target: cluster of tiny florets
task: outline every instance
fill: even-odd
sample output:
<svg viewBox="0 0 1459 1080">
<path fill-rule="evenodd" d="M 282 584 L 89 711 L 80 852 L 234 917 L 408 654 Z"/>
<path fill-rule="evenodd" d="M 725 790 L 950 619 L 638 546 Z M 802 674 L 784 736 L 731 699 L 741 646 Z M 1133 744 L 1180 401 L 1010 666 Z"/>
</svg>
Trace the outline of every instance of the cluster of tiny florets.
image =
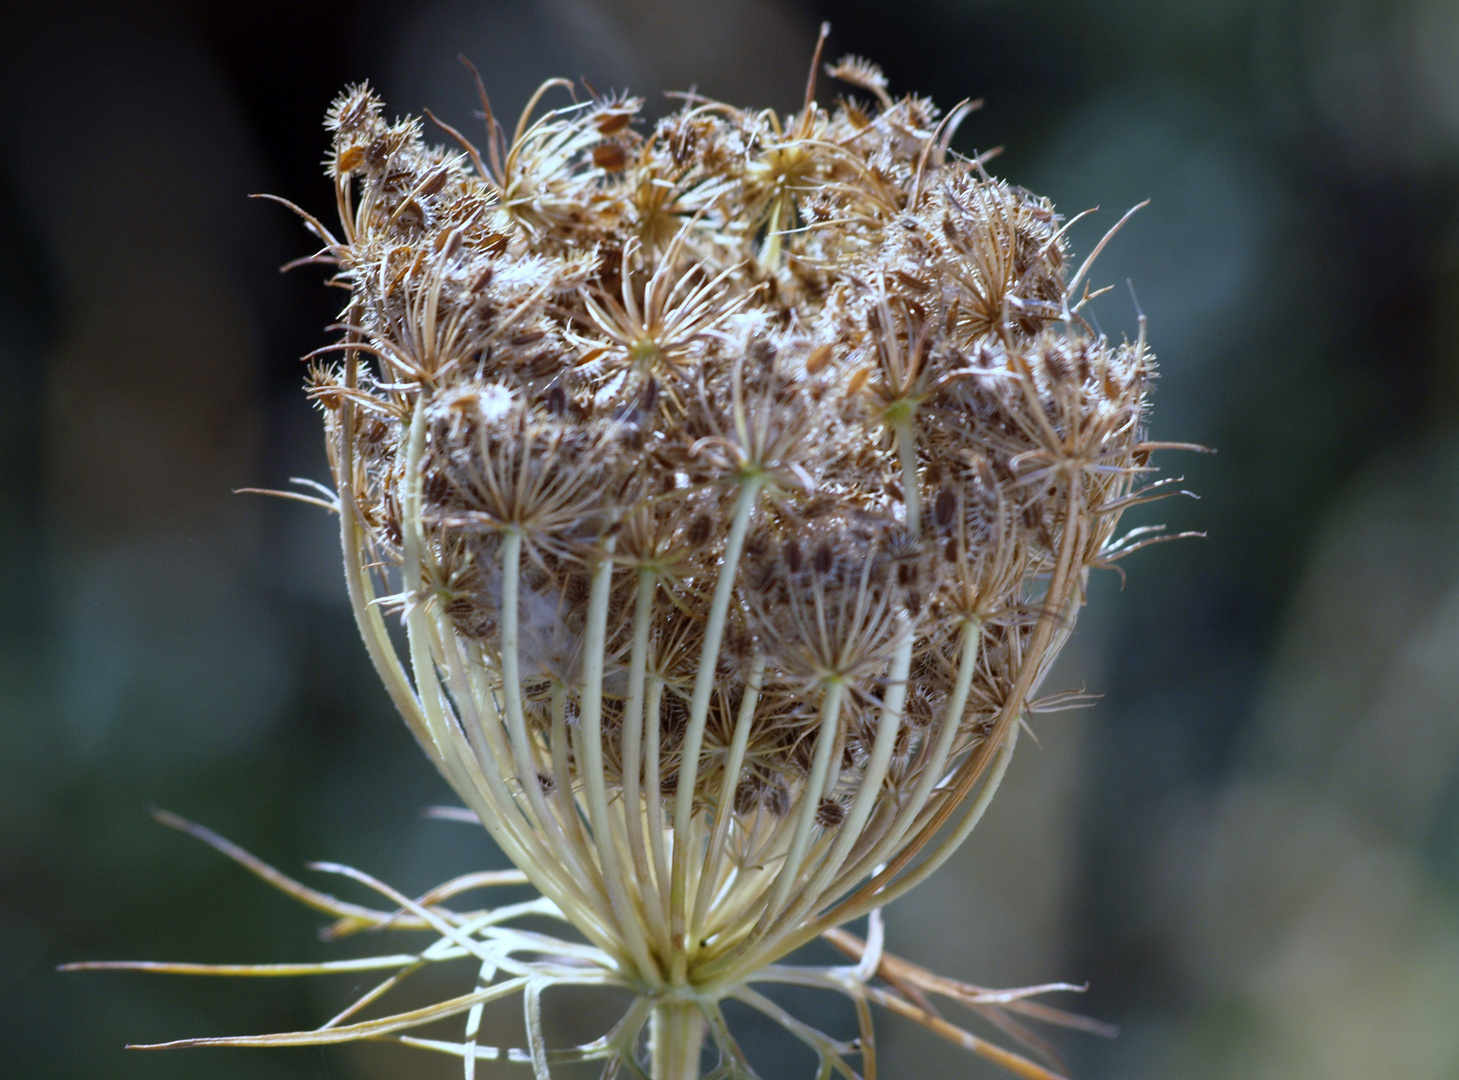
<svg viewBox="0 0 1459 1080">
<path fill-rule="evenodd" d="M 330 251 L 349 290 L 340 360 L 316 364 L 310 385 L 339 447 L 341 423 L 352 450 L 346 488 L 380 567 L 400 566 L 409 468 L 417 468 L 427 581 L 402 603 L 429 603 L 462 652 L 501 677 L 502 538 L 521 537 L 519 668 L 528 719 L 547 746 L 558 689 L 573 731 L 593 567 L 613 560 L 601 708 L 604 769 L 620 786 L 627 671 L 643 574 L 654 579 L 647 669 L 658 686 L 655 779 L 663 799 L 676 792 L 685 722 L 710 604 L 745 484 L 762 492 L 744 532 L 696 779 L 695 807 L 713 805 L 726 783 L 720 773 L 750 681 L 757 686 L 753 718 L 733 801 L 736 814 L 787 813 L 810 766 L 821 699 L 832 683 L 843 688 L 831 778 L 818 797 L 817 827 L 838 828 L 869 757 L 898 645 L 914 641 L 901 728 L 882 784 L 893 801 L 917 782 L 938 724 L 958 725 L 947 764 L 985 739 L 996 717 L 1041 677 L 1077 610 L 1085 570 L 1106 561 L 1114 523 L 1149 455 L 1143 432 L 1152 361 L 1142 342 L 1113 344 L 1086 327 L 1071 289 L 1062 220 L 1050 204 L 948 150 L 964 107 L 944 116 L 924 97 L 891 98 L 876 67 L 849 57 L 830 71 L 867 97 L 785 116 L 694 98 L 654 124 L 641 120 L 639 99 L 595 96 L 524 120 L 508 138 L 489 116 L 484 153 L 449 128 L 454 147 L 429 146 L 419 120 L 388 122 L 369 88 L 351 88 L 330 111 L 331 159 L 345 235 Z M 980 639 L 967 707 L 950 721 L 943 716 L 970 626 Z M 582 748 L 571 744 L 537 778 L 544 791 L 575 786 Z M 1036 643 L 1033 627 L 1052 603 L 1057 628 Z M 423 441 L 411 459 L 412 418 L 423 409 Z"/>
</svg>

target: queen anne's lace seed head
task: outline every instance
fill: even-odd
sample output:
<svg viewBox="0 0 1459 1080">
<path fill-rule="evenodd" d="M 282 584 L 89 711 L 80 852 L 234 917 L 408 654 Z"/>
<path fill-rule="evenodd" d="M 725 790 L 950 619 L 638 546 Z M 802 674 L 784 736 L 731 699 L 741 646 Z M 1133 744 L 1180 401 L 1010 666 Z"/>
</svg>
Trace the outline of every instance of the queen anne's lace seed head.
<svg viewBox="0 0 1459 1080">
<path fill-rule="evenodd" d="M 892 98 L 878 68 L 853 56 L 827 70 L 871 97 L 785 116 L 686 97 L 684 107 L 653 124 L 639 119 L 639 99 L 591 97 L 521 122 L 509 140 L 492 125 L 486 152 L 428 146 L 418 120 L 390 122 L 367 86 L 346 91 L 328 116 L 343 239 L 328 244 L 351 295 L 335 360 L 312 370 L 311 391 L 326 418 L 353 599 L 373 657 L 425 751 L 530 880 L 610 959 L 617 976 L 653 1000 L 687 992 L 712 1001 L 811 937 L 887 902 L 930 872 L 967 833 L 1001 774 L 1029 699 L 1075 622 L 1089 572 L 1122 554 L 1113 529 L 1154 449 L 1144 435 L 1153 361 L 1143 341 L 1113 343 L 1089 329 L 1071 287 L 1063 223 L 1050 204 L 947 149 L 965 106 L 944 117 L 925 98 Z M 411 678 L 396 658 L 377 612 L 392 604 L 405 612 Z"/>
</svg>

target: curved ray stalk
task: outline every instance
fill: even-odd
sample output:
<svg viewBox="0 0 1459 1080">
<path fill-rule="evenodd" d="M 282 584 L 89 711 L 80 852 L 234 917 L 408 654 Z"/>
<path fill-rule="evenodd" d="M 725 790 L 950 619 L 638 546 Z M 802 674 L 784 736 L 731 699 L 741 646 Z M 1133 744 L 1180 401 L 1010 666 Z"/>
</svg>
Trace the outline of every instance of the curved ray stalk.
<svg viewBox="0 0 1459 1080">
<path fill-rule="evenodd" d="M 568 705 L 568 687 L 559 679 L 553 678 L 550 685 L 550 704 L 551 716 L 548 740 L 553 782 L 548 798 L 548 805 L 555 808 L 557 826 L 565 833 L 571 834 L 579 847 L 584 850 L 589 849 L 590 841 L 582 820 L 572 778 L 567 715 Z"/>
<path fill-rule="evenodd" d="M 362 551 L 366 543 L 366 530 L 360 525 L 354 485 L 356 472 L 353 433 L 355 406 L 352 397 L 347 394 L 342 401 L 338 426 L 339 489 L 341 537 L 348 594 L 357 624 L 371 661 L 398 710 L 432 763 L 444 773 L 444 761 L 421 712 L 420 704 L 389 639 L 374 593 L 365 571 Z M 347 353 L 345 386 L 348 390 L 356 388 L 358 365 L 356 352 Z"/>
<path fill-rule="evenodd" d="M 420 493 L 420 473 L 418 465 L 424 446 L 424 418 L 425 398 L 423 394 L 418 397 L 410 429 L 407 465 L 413 460 L 416 468 L 409 470 L 403 494 L 404 510 L 402 534 L 402 580 L 407 598 L 407 639 L 416 680 L 416 695 L 429 735 L 444 757 L 446 776 L 459 791 L 463 780 L 475 779 L 468 775 L 459 756 L 446 752 L 460 726 L 454 714 L 446 716 L 451 707 L 439 682 L 436 665 L 430 650 L 425 588 L 426 577 L 424 545 L 419 523 Z M 480 790 L 473 786 L 466 789 L 481 804 Z M 488 812 L 486 817 L 501 821 L 499 815 Z"/>
<path fill-rule="evenodd" d="M 501 662 L 508 731 L 517 778 L 546 843 L 560 846 L 561 859 L 550 859 L 549 864 L 564 860 L 575 880 L 594 883 L 591 894 L 597 919 L 611 924 L 611 912 L 604 910 L 601 876 L 580 837 L 565 833 L 546 803 L 531 736 L 527 730 L 523 705 L 519 656 L 519 594 L 522 534 L 519 527 L 511 527 L 503 533 L 501 543 Z"/>
<path fill-rule="evenodd" d="M 691 701 L 688 725 L 685 733 L 677 782 L 673 822 L 672 878 L 670 900 L 670 933 L 675 957 L 669 978 L 677 984 L 684 979 L 687 967 L 687 875 L 692 846 L 692 804 L 707 714 L 734 581 L 750 519 L 766 477 L 757 472 L 742 480 L 708 618 Z"/>
<path fill-rule="evenodd" d="M 1026 699 L 1038 672 L 1038 667 L 1056 623 L 1064 619 L 1066 604 L 1078 601 L 1068 595 L 1074 552 L 1082 536 L 1075 512 L 1080 490 L 1072 477 L 1068 489 L 1065 522 L 1057 563 L 1026 653 L 1019 665 L 1017 678 L 985 744 L 964 761 L 941 803 L 925 822 L 919 819 L 916 839 L 896 853 L 889 863 L 851 897 L 845 900 L 815 924 L 820 930 L 845 921 L 840 912 L 852 910 L 885 888 L 910 862 L 943 825 L 985 769 L 993 752 L 1006 741 L 1008 728 L 1022 715 Z M 964 667 L 960 665 L 959 680 L 963 677 Z"/>
<path fill-rule="evenodd" d="M 915 819 L 915 811 L 907 811 L 907 806 L 923 807 L 930 797 L 951 752 L 972 682 L 981 635 L 981 626 L 970 620 L 965 624 L 958 668 L 953 690 L 947 703 L 938 739 L 930 754 L 930 759 L 905 806 L 899 809 L 894 827 L 870 851 L 860 857 L 851 868 L 840 868 L 836 878 L 816 902 L 837 896 L 893 852 Z M 735 971 L 752 970 L 752 964 L 759 959 L 758 949 L 755 958 L 745 957 L 733 967 Z M 804 937 L 804 930 L 791 935 L 795 940 Z M 837 917 L 832 926 L 847 920 Z"/>
<path fill-rule="evenodd" d="M 882 784 L 889 768 L 905 705 L 914 641 L 909 627 L 904 627 L 904 636 L 891 665 L 885 697 L 872 750 L 856 795 L 833 845 L 814 875 L 801 891 L 800 899 L 777 922 L 776 931 L 794 925 L 809 911 L 824 901 L 824 891 L 834 876 L 840 871 L 849 852 L 858 841 L 877 800 L 882 794 Z"/>
<path fill-rule="evenodd" d="M 986 741 L 963 764 L 943 801 L 925 824 L 920 822 L 917 835 L 865 888 L 875 892 L 896 876 L 941 828 L 983 773 L 993 752 L 1005 742 L 1009 726 L 1015 725 L 1023 714 L 1027 698 L 1048 657 L 1047 646 L 1058 625 L 1066 623 L 1067 605 L 1078 603 L 1078 597 L 1070 593 L 1075 551 L 1084 539 L 1076 512 L 1081 490 L 1072 477 L 1068 489 L 1065 522 L 1058 560 L 1045 595 L 1043 606 L 1027 649 L 1018 666 L 1018 676 Z"/>
<path fill-rule="evenodd" d="M 420 521 L 421 482 L 418 466 L 408 473 L 404 496 L 403 558 L 402 573 L 411 597 L 407 612 L 407 635 L 417 682 L 421 689 L 418 699 L 433 741 L 443 748 L 454 738 L 459 725 L 454 719 L 447 721 L 446 710 L 451 708 L 438 681 L 436 659 L 430 647 L 433 620 L 427 619 L 427 599 L 422 595 L 425 579 Z M 484 822 L 506 826 L 499 831 L 519 842 L 508 844 L 513 850 L 540 846 L 530 827 L 524 835 L 510 829 L 510 820 L 495 807 L 477 807 Z M 573 898 L 568 906 L 590 916 L 594 924 L 602 924 L 602 912 L 596 911 L 590 897 L 568 885 L 565 889 L 549 885 L 550 891 L 559 899 Z M 418 463 L 424 448 L 424 423 L 425 397 L 423 393 L 418 398 L 411 426 L 409 455 Z M 453 786 L 459 791 L 476 795 L 479 802 L 482 788 L 472 782 L 478 778 L 469 774 Z M 460 755 L 446 755 L 446 761 L 462 768 Z M 536 867 L 552 867 L 553 862 L 526 864 Z M 481 777 L 484 781 L 493 770 L 486 769 Z"/>
<path fill-rule="evenodd" d="M 1015 724 L 1010 727 L 998 755 L 977 797 L 968 808 L 963 818 L 935 850 L 901 877 L 896 879 L 880 890 L 871 898 L 852 908 L 838 920 L 842 922 L 849 921 L 892 902 L 936 871 L 962 844 L 980 821 L 1002 781 L 1013 755 L 1021 725 Z M 823 921 L 812 924 L 821 928 L 805 939 L 810 940 L 826 928 Z"/>
<path fill-rule="evenodd" d="M 624 788 L 622 800 L 626 834 L 640 901 L 648 921 L 649 936 L 665 947 L 668 939 L 668 922 L 660 888 L 662 877 L 651 867 L 645 839 L 646 812 L 642 807 L 642 782 L 644 774 L 645 724 L 649 715 L 657 728 L 657 713 L 646 713 L 647 654 L 652 626 L 657 576 L 651 569 L 639 569 L 633 619 L 627 698 L 623 723 L 623 766 Z"/>
<path fill-rule="evenodd" d="M 636 965 L 638 976 L 655 988 L 661 983 L 662 975 L 655 960 L 650 956 L 641 920 L 625 889 L 623 870 L 619 862 L 619 849 L 612 832 L 604 776 L 601 718 L 608 601 L 613 567 L 613 538 L 608 538 L 605 553 L 594 570 L 591 584 L 584 651 L 583 686 L 580 709 L 582 739 L 580 748 L 586 767 L 583 773 L 590 820 L 601 871 L 620 932 Z"/>
<path fill-rule="evenodd" d="M 670 913 L 670 854 L 663 812 L 661 761 L 661 733 L 659 721 L 664 684 L 660 676 L 655 672 L 648 678 L 647 691 L 644 758 L 645 762 L 645 788 L 648 793 L 646 814 L 655 878 L 659 885 L 660 901 L 665 912 Z M 672 938 L 668 943 L 672 949 Z"/>
<path fill-rule="evenodd" d="M 763 929 L 779 914 L 795 884 L 816 817 L 836 747 L 836 731 L 840 716 L 845 683 L 840 677 L 828 681 L 825 687 L 819 727 L 811 770 L 804 787 L 791 843 L 774 884 L 770 899 L 764 910 L 757 929 Z"/>
<path fill-rule="evenodd" d="M 461 726 L 476 731 L 485 741 L 489 759 L 478 763 L 474 755 L 465 760 L 478 765 L 472 775 L 479 780 L 478 790 L 486 792 L 494 803 L 495 819 L 504 823 L 513 843 L 540 850 L 543 842 L 517 800 L 512 796 L 503 777 L 501 763 L 511 760 L 510 748 L 503 743 L 500 716 L 489 689 L 481 684 L 487 671 L 478 663 L 476 679 L 467 679 L 467 659 L 461 655 L 454 634 L 447 639 L 433 619 L 425 623 L 433 651 L 442 656 L 453 654 L 455 662 L 440 665 L 451 675 L 457 702 L 469 702 L 477 709 L 473 724 Z M 597 930 L 588 930 L 600 943 L 607 940 L 607 931 L 601 927 L 591 904 L 577 881 L 561 873 L 551 873 L 536 864 L 531 864 L 538 873 L 532 884 L 566 911 L 574 911 Z"/>
<path fill-rule="evenodd" d="M 757 704 L 765 666 L 764 653 L 756 653 L 748 676 L 724 770 L 724 777 L 705 861 L 706 867 L 717 868 L 722 867 L 724 849 L 733 817 L 736 792 Z M 721 884 L 711 879 L 707 885 L 701 880 L 690 925 L 692 937 L 702 937 L 702 929 L 710 900 Z M 733 877 L 737 870 L 730 868 L 727 872 Z"/>
</svg>

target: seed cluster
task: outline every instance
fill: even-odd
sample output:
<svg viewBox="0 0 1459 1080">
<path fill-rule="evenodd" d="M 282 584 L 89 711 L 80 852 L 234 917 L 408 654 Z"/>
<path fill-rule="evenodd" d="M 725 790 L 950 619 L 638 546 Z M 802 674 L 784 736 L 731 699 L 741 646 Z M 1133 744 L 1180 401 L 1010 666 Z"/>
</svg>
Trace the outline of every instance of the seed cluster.
<svg viewBox="0 0 1459 1080">
<path fill-rule="evenodd" d="M 365 86 L 346 91 L 328 115 L 343 239 L 316 225 L 350 293 L 337 355 L 311 368 L 311 393 L 325 413 L 337 482 L 377 570 L 409 566 L 398 602 L 437 621 L 435 649 L 502 696 L 520 695 L 535 775 L 510 775 L 514 798 L 581 796 L 587 759 L 600 760 L 610 797 L 668 806 L 689 774 L 695 820 L 732 805 L 731 847 L 741 868 L 785 853 L 772 823 L 809 799 L 818 837 L 843 827 L 891 712 L 890 758 L 876 768 L 877 797 L 850 859 L 909 827 L 897 810 L 922 787 L 916 814 L 954 789 L 930 784 L 1015 721 L 1072 626 L 1088 571 L 1121 554 L 1112 531 L 1155 447 L 1144 439 L 1152 360 L 1142 341 L 1113 344 L 1084 323 L 1060 217 L 1048 203 L 948 149 L 968 104 L 943 115 L 924 97 L 891 97 L 876 66 L 850 57 L 827 70 L 863 96 L 782 116 L 684 95 L 682 107 L 650 125 L 637 98 L 592 96 L 533 118 L 537 99 L 508 139 L 489 113 L 484 154 L 447 126 L 460 150 L 427 145 L 420 120 L 386 121 L 380 100 Z M 714 677 L 700 732 L 688 737 L 704 652 Z M 608 560 L 602 644 L 591 633 L 594 581 Z M 580 716 L 592 708 L 600 745 L 585 747 Z M 598 670 L 591 707 L 584 702 L 585 670 Z M 465 731 L 481 755 L 492 739 Z"/>
</svg>

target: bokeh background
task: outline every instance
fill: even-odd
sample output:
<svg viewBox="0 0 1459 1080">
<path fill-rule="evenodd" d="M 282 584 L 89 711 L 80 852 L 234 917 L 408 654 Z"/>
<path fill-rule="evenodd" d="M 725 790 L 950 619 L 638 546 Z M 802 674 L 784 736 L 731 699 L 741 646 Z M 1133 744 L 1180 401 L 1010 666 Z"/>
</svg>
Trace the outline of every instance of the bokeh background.
<svg viewBox="0 0 1459 1080">
<path fill-rule="evenodd" d="M 647 93 L 690 86 L 744 104 L 797 105 L 819 20 L 833 21 L 830 55 L 858 51 L 884 64 L 895 90 L 987 99 L 958 135 L 964 152 L 1007 146 L 992 169 L 1074 211 L 1103 207 L 1073 233 L 1081 253 L 1131 204 L 1152 199 L 1102 256 L 1093 277 L 1116 286 L 1094 309 L 1106 333 L 1131 333 L 1142 309 L 1162 364 L 1154 434 L 1217 446 L 1216 457 L 1165 456 L 1203 500 L 1162 503 L 1143 519 L 1210 535 L 1144 551 L 1101 580 L 1054 681 L 1102 695 L 1093 709 L 1040 716 L 985 824 L 942 875 L 889 910 L 891 947 L 953 974 L 1000 986 L 1062 978 L 1090 985 L 1070 1006 L 1121 1026 L 1120 1038 L 1056 1037 L 1080 1079 L 1439 1080 L 1459 1075 L 1459 6 L 1451 0 L 863 0 L 836 4 L 794 0 L 132 0 L 117 5 L 53 0 L 0 12 L 0 717 L 0 1074 L 30 1078 L 386 1078 L 460 1075 L 450 1061 L 376 1045 L 327 1050 L 124 1052 L 124 1041 L 313 1027 L 349 999 L 350 980 L 240 983 L 53 971 L 80 957 L 263 961 L 347 954 L 316 939 L 321 920 L 145 814 L 155 804 L 202 821 L 293 873 L 317 857 L 353 863 L 410 891 L 500 860 L 480 831 L 420 816 L 449 795 L 412 745 L 369 670 L 345 605 L 331 520 L 308 507 L 229 492 L 327 474 L 297 356 L 323 343 L 338 302 L 315 270 L 275 271 L 312 244 L 288 213 L 245 195 L 276 191 L 327 217 L 322 113 L 344 83 L 368 77 L 402 113 L 426 107 L 472 131 L 472 88 L 455 55 L 475 60 L 501 113 L 514 115 L 541 78 L 560 74 Z M 990 1077 L 991 1068 L 889 1020 L 882 1025 L 884 1075 Z M 800 1075 L 808 1062 L 750 1032 L 768 1077 Z M 586 1005 L 555 1010 L 563 1031 L 598 1015 Z"/>
</svg>

